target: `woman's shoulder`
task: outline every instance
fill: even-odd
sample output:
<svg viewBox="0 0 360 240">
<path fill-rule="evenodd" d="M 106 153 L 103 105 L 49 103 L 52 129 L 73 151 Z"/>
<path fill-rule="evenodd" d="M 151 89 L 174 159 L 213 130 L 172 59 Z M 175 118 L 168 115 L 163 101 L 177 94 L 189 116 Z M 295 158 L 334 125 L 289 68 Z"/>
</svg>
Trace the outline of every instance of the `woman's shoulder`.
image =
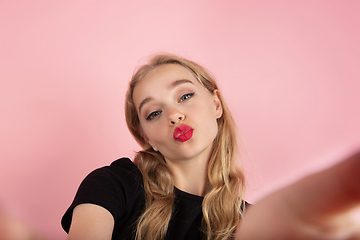
<svg viewBox="0 0 360 240">
<path fill-rule="evenodd" d="M 130 159 L 126 157 L 123 157 L 114 161 L 109 165 L 112 167 L 117 167 L 130 170 L 131 171 L 137 169 L 137 167 Z"/>
<path fill-rule="evenodd" d="M 142 195 L 144 190 L 143 187 L 142 177 L 141 173 L 135 164 L 128 158 L 120 158 L 109 165 L 96 169 L 87 175 L 81 183 L 76 196 L 77 197 L 80 195 L 88 197 L 93 195 L 93 198 L 97 198 L 108 199 L 108 197 L 116 198 L 116 202 L 117 201 L 121 203 L 126 204 L 130 202 L 135 198 L 139 197 L 139 194 Z"/>
<path fill-rule="evenodd" d="M 72 203 L 64 215 L 62 220 L 63 228 L 68 231 L 71 221 L 72 212 L 75 207 L 83 203 L 92 203 L 103 207 L 109 211 L 113 216 L 115 220 L 127 215 L 133 208 L 138 209 L 143 205 L 144 197 L 144 191 L 142 181 L 142 175 L 134 163 L 128 158 L 121 158 L 106 166 L 104 166 L 94 170 L 84 178 L 79 187 Z"/>
<path fill-rule="evenodd" d="M 131 184 L 137 182 L 142 182 L 142 177 L 141 173 L 135 164 L 128 158 L 124 157 L 114 161 L 108 166 L 104 166 L 94 170 L 85 177 L 84 181 L 87 181 L 93 179 L 97 181 L 113 181 L 117 182 L 117 184 L 122 182 Z"/>
<path fill-rule="evenodd" d="M 127 157 L 123 157 L 114 161 L 109 165 L 108 165 L 95 169 L 93 172 L 108 170 L 115 171 L 125 171 L 134 172 L 134 173 L 139 170 L 138 169 L 136 165 Z M 91 171 L 90 175 L 92 173 Z"/>
</svg>

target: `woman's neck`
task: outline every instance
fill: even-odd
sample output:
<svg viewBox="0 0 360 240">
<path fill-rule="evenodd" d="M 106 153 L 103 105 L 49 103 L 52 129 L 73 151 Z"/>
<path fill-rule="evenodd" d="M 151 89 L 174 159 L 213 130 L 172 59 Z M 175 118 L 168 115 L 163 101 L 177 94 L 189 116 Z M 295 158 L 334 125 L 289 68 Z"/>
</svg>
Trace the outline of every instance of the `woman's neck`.
<svg viewBox="0 0 360 240">
<path fill-rule="evenodd" d="M 172 173 L 174 181 L 174 185 L 179 189 L 183 191 L 194 195 L 203 196 L 206 194 L 207 180 L 207 175 L 208 159 L 197 158 L 197 159 L 186 160 L 173 162 L 174 161 L 166 161 L 171 173 Z"/>
</svg>

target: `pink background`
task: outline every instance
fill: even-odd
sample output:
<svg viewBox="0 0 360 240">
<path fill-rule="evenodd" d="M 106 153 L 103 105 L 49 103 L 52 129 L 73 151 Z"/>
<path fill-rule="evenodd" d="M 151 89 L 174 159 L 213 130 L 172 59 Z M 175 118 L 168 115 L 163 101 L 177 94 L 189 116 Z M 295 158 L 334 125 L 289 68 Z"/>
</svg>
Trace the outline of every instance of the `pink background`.
<svg viewBox="0 0 360 240">
<path fill-rule="evenodd" d="M 119 157 L 130 156 L 139 149 L 129 134 L 124 121 L 123 106 L 126 87 L 135 67 L 153 52 L 166 51 L 182 55 L 203 64 L 215 75 L 237 122 L 247 147 L 244 163 L 249 181 L 247 199 L 253 203 L 266 193 L 291 182 L 310 172 L 329 166 L 360 146 L 360 26 L 360 1 L 290 1 L 286 0 L 268 1 L 145 1 L 45 1 L 0 1 L 0 162 L 0 205 L 11 215 L 20 218 L 51 239 L 65 239 L 66 235 L 60 227 L 60 218 L 70 203 L 80 182 L 91 170 L 108 164 Z"/>
</svg>

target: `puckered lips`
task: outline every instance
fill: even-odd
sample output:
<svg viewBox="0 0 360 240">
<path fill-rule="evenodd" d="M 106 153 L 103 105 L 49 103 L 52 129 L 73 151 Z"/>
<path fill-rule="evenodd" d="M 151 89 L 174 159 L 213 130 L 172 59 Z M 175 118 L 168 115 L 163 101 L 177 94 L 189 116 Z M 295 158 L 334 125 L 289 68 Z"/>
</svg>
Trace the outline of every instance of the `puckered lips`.
<svg viewBox="0 0 360 240">
<path fill-rule="evenodd" d="M 193 128 L 185 124 L 181 124 L 180 126 L 176 127 L 176 128 L 173 135 L 174 139 L 181 142 L 184 142 L 191 139 L 193 134 Z"/>
</svg>

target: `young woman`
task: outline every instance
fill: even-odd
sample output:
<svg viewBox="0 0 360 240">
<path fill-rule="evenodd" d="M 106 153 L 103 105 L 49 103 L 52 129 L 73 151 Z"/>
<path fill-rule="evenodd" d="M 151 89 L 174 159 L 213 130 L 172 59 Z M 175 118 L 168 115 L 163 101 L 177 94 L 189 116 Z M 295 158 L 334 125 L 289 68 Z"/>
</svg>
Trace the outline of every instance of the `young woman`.
<svg viewBox="0 0 360 240">
<path fill-rule="evenodd" d="M 237 147 L 234 123 L 214 79 L 198 64 L 173 55 L 158 55 L 151 59 L 149 64 L 140 67 L 131 80 L 127 94 L 125 111 L 128 128 L 143 150 L 138 153 L 133 162 L 126 158 L 119 159 L 108 166 L 95 170 L 84 179 L 80 186 L 73 202 L 62 218 L 62 227 L 69 232 L 68 239 L 81 240 L 132 239 L 282 239 L 360 239 L 360 215 L 355 212 L 360 209 L 360 152 L 333 167 L 305 178 L 272 194 L 245 210 L 244 193 L 244 175 L 236 165 Z"/>
<path fill-rule="evenodd" d="M 149 64 L 142 66 L 134 75 L 130 83 L 126 98 L 126 117 L 128 128 L 143 150 L 138 153 L 134 160 L 135 166 L 129 159 L 120 159 L 109 166 L 93 171 L 82 183 L 72 204 L 62 219 L 63 228 L 69 232 L 69 239 L 205 239 L 228 239 L 232 237 L 240 220 L 245 203 L 242 198 L 244 191 L 244 175 L 236 165 L 237 149 L 234 122 L 214 80 L 204 68 L 193 62 L 173 55 L 158 55 L 151 59 Z"/>
</svg>

